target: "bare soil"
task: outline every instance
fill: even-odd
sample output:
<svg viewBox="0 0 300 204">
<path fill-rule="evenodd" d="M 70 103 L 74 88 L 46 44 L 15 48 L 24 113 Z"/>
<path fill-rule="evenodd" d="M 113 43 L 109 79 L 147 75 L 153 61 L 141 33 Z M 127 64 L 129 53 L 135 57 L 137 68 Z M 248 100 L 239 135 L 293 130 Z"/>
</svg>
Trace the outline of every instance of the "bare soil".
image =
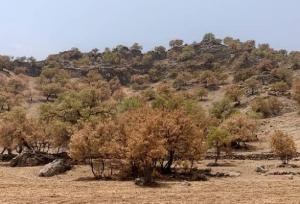
<svg viewBox="0 0 300 204">
<path fill-rule="evenodd" d="M 224 167 L 213 167 L 213 172 L 225 172 L 232 171 L 241 173 L 241 177 L 227 178 L 210 178 L 209 181 L 189 182 L 190 185 L 183 181 L 173 182 L 160 182 L 159 187 L 152 188 L 140 187 L 134 185 L 132 181 L 94 181 L 88 166 L 76 166 L 74 170 L 70 171 L 63 175 L 57 176 L 50 178 L 38 178 L 38 172 L 41 167 L 11 168 L 1 164 L 0 171 L 0 203 L 81 203 L 136 203 L 140 204 L 147 203 L 225 203 L 280 203 L 284 204 L 289 203 L 300 203 L 300 176 L 293 176 L 293 179 L 286 175 L 277 176 L 271 175 L 261 175 L 255 172 L 255 166 L 263 164 L 272 171 L 287 171 L 300 172 L 300 168 L 287 169 L 283 168 L 275 168 L 281 162 L 277 161 L 228 161 L 220 161 L 231 164 Z M 200 164 L 203 169 L 209 161 L 205 161 Z M 292 162 L 299 165 L 300 162 Z"/>
</svg>

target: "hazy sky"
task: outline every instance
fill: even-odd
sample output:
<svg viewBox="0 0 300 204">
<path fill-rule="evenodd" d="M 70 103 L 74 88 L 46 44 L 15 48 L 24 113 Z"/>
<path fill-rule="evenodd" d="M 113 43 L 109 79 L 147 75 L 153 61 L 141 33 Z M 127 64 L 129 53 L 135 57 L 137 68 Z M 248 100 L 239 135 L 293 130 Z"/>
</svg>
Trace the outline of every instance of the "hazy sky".
<svg viewBox="0 0 300 204">
<path fill-rule="evenodd" d="M 170 39 L 179 38 L 187 42 L 199 41 L 205 32 L 214 32 L 218 37 L 233 36 L 242 40 L 253 39 L 260 43 L 267 42 L 276 48 L 284 48 L 290 50 L 300 50 L 300 10 L 300 0 L 0 0 L 0 53 L 15 56 L 33 56 L 41 59 L 49 54 L 75 47 L 87 51 L 95 47 L 102 49 L 120 44 L 129 45 L 137 41 L 147 50 L 161 44 L 167 45 Z"/>
</svg>

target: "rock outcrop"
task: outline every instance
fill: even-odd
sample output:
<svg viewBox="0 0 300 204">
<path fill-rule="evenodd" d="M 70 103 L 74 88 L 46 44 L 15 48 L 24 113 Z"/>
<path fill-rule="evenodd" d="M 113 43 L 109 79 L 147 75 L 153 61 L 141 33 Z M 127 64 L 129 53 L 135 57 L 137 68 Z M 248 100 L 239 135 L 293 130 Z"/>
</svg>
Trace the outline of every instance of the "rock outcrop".
<svg viewBox="0 0 300 204">
<path fill-rule="evenodd" d="M 10 162 L 10 166 L 13 167 L 19 167 L 34 166 L 38 166 L 47 164 L 55 160 L 55 159 L 64 158 L 69 158 L 67 154 L 66 153 L 56 154 L 50 154 L 38 152 L 24 152 L 14 157 Z"/>
</svg>

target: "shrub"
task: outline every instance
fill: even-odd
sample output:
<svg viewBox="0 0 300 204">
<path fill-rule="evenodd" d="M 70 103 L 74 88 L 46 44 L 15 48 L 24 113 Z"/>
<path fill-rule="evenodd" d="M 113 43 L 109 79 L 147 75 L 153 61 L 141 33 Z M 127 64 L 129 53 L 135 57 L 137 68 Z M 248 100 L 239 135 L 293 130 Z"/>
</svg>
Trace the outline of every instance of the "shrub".
<svg viewBox="0 0 300 204">
<path fill-rule="evenodd" d="M 125 99 L 119 103 L 118 108 L 119 112 L 124 112 L 134 109 L 141 107 L 143 102 L 142 103 L 142 99 L 138 97 L 132 97 Z"/>
<path fill-rule="evenodd" d="M 110 121 L 104 121 L 106 122 L 101 122 L 94 126 L 90 124 L 86 124 L 83 129 L 78 131 L 72 135 L 70 145 L 70 154 L 72 158 L 81 161 L 87 160 L 91 168 L 93 174 L 96 178 L 100 178 L 105 177 L 106 164 L 105 160 L 111 160 L 117 158 L 122 158 L 124 157 L 122 149 L 125 147 L 120 144 L 121 135 L 119 131 L 120 130 L 114 122 Z M 100 163 L 101 165 L 97 164 Z"/>
<path fill-rule="evenodd" d="M 119 89 L 115 91 L 114 92 L 112 96 L 114 100 L 118 101 L 122 101 L 126 96 L 125 92 L 121 89 Z"/>
<path fill-rule="evenodd" d="M 179 74 L 175 80 L 174 80 L 173 84 L 173 88 L 175 88 L 177 90 L 181 90 L 185 89 L 188 84 L 188 81 L 190 81 L 192 77 L 189 73 L 184 73 L 186 72 Z"/>
<path fill-rule="evenodd" d="M 184 77 L 185 76 L 180 75 L 174 80 L 173 84 L 173 88 L 175 88 L 177 90 L 182 90 L 186 87 L 187 83 Z"/>
<path fill-rule="evenodd" d="M 186 46 L 188 47 L 184 47 L 182 50 L 182 52 L 178 57 L 178 61 L 186 61 L 192 59 L 195 55 L 196 54 L 194 48 L 191 46 Z"/>
<path fill-rule="evenodd" d="M 236 104 L 239 105 L 240 105 L 240 99 L 243 94 L 243 92 L 241 88 L 237 85 L 230 85 L 232 86 L 228 87 L 225 93 L 226 98 L 227 97 L 234 102 L 238 103 Z"/>
<path fill-rule="evenodd" d="M 257 93 L 260 86 L 260 82 L 257 80 L 253 78 L 250 78 L 246 80 L 245 83 L 247 91 L 251 92 L 250 93 L 250 95 L 253 95 Z"/>
<path fill-rule="evenodd" d="M 205 71 L 200 75 L 199 82 L 203 84 L 205 88 L 213 89 L 217 88 L 218 84 L 218 80 L 215 73 L 211 71 Z"/>
<path fill-rule="evenodd" d="M 272 97 L 266 98 L 258 97 L 252 102 L 251 106 L 253 111 L 259 113 L 260 113 L 265 117 L 275 116 L 279 114 L 282 110 L 283 109 L 283 105 L 281 101 L 279 101 L 276 97 Z"/>
<path fill-rule="evenodd" d="M 216 155 L 215 159 L 215 163 L 217 163 L 217 162 L 220 157 L 221 151 L 225 151 L 228 152 L 229 150 L 230 142 L 231 140 L 229 132 L 225 129 L 219 128 L 212 128 L 209 133 L 207 137 L 208 146 L 215 149 L 215 155 Z"/>
<path fill-rule="evenodd" d="M 14 70 L 15 74 L 19 75 L 22 74 L 26 74 L 27 70 L 27 68 L 25 67 L 18 67 Z"/>
<path fill-rule="evenodd" d="M 183 109 L 169 110 L 152 109 L 150 108 L 145 107 L 125 113 L 123 121 L 126 125 L 125 130 L 125 134 L 127 135 L 130 155 L 136 165 L 141 167 L 142 170 L 145 177 L 150 177 L 147 180 L 151 181 L 149 171 L 153 172 L 155 166 L 155 162 L 159 162 L 161 170 L 164 172 L 170 172 L 173 164 L 176 160 L 187 160 L 191 162 L 198 160 L 202 157 L 205 150 L 203 133 L 195 125 L 193 121 Z"/>
<path fill-rule="evenodd" d="M 121 84 L 119 78 L 117 77 L 115 77 L 109 81 L 109 86 L 112 93 L 113 93 L 121 88 Z"/>
<path fill-rule="evenodd" d="M 283 81 L 287 83 L 289 85 L 291 85 L 293 76 L 293 72 L 290 70 L 286 68 L 277 68 L 273 70 L 272 69 L 271 75 L 277 80 Z"/>
<path fill-rule="evenodd" d="M 235 72 L 234 73 L 234 80 L 235 82 L 239 82 L 244 81 L 250 78 L 255 74 L 254 70 L 250 69 L 244 69 L 246 70 L 242 69 L 244 70 L 238 70 Z"/>
<path fill-rule="evenodd" d="M 275 131 L 271 136 L 271 148 L 274 153 L 282 160 L 283 164 L 287 164 L 290 159 L 291 159 L 295 156 L 297 152 L 295 143 L 292 137 L 286 134 L 281 131 Z"/>
<path fill-rule="evenodd" d="M 222 127 L 226 129 L 231 134 L 232 140 L 232 144 L 236 144 L 238 146 L 236 147 L 241 147 L 241 143 L 243 143 L 245 147 L 246 146 L 246 142 L 256 141 L 257 139 L 255 133 L 257 129 L 257 124 L 254 120 L 250 118 L 245 115 L 240 114 L 236 114 L 227 119 L 222 125 Z"/>
<path fill-rule="evenodd" d="M 131 82 L 134 83 L 139 84 L 137 85 L 142 85 L 148 83 L 149 81 L 149 75 L 133 75 L 131 78 Z"/>
<path fill-rule="evenodd" d="M 201 102 L 205 96 L 206 98 L 208 94 L 208 93 L 207 89 L 203 88 L 201 88 L 197 90 L 197 95 L 200 99 Z"/>
<path fill-rule="evenodd" d="M 211 114 L 215 117 L 219 119 L 223 120 L 227 118 L 231 115 L 236 112 L 236 110 L 233 105 L 230 99 L 226 98 L 223 98 L 221 101 L 215 102 L 210 110 L 210 114 Z"/>
<path fill-rule="evenodd" d="M 298 79 L 294 81 L 293 84 L 293 97 L 300 105 L 300 80 Z"/>
<path fill-rule="evenodd" d="M 282 95 L 288 91 L 290 87 L 289 86 L 286 82 L 282 81 L 279 81 L 281 82 L 277 82 L 272 84 L 271 83 L 270 90 L 273 92 L 277 95 Z"/>
</svg>

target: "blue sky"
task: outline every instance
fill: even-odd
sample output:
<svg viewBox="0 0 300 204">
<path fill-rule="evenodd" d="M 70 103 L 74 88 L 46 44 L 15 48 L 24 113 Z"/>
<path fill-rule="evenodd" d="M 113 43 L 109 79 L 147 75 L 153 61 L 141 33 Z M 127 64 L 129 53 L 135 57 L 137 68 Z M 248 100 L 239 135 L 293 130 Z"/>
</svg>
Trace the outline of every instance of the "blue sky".
<svg viewBox="0 0 300 204">
<path fill-rule="evenodd" d="M 112 47 L 119 44 L 130 45 L 137 41 L 143 45 L 145 50 L 150 49 L 157 45 L 168 45 L 169 40 L 179 38 L 187 42 L 200 41 L 203 35 L 208 32 L 213 32 L 219 37 L 233 36 L 242 40 L 255 39 L 258 43 L 267 42 L 276 48 L 284 48 L 288 50 L 300 50 L 300 27 L 298 23 L 300 19 L 300 0 L 294 0 L 25 0 L 0 0 L 0 53 L 15 56 L 33 56 L 39 59 L 43 58 L 52 53 L 76 47 L 84 51 L 88 51 L 96 47 L 102 50 L 106 47 Z"/>
</svg>

